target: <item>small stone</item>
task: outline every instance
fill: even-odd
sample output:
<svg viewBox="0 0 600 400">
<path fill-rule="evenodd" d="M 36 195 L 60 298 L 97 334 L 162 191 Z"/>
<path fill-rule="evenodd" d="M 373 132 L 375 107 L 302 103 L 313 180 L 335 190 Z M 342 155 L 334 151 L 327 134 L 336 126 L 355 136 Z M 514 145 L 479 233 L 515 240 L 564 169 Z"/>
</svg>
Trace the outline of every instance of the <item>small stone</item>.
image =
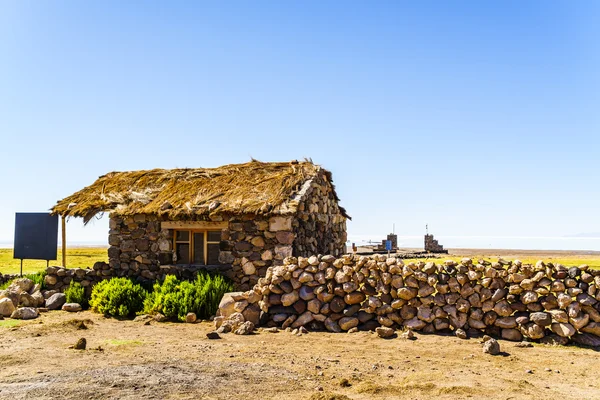
<svg viewBox="0 0 600 400">
<path fill-rule="evenodd" d="M 525 373 L 529 374 L 533 374 L 533 371 L 529 369 L 528 369 L 524 371 L 526 372 Z"/>
<path fill-rule="evenodd" d="M 214 331 L 210 332 L 209 331 L 206 335 L 208 339 L 221 339 L 221 338 L 218 332 Z"/>
<path fill-rule="evenodd" d="M 158 322 L 165 322 L 169 319 L 166 316 L 160 313 L 158 313 L 154 316 L 154 320 Z"/>
<path fill-rule="evenodd" d="M 379 337 L 382 338 L 388 338 L 392 337 L 395 333 L 394 329 L 387 327 L 377 327 L 375 330 Z"/>
<path fill-rule="evenodd" d="M 73 348 L 77 350 L 85 350 L 86 348 L 86 339 L 84 338 L 80 338 L 76 343 Z"/>
<path fill-rule="evenodd" d="M 188 323 L 195 323 L 197 319 L 197 317 L 195 313 L 189 312 L 186 316 L 185 322 Z"/>
<path fill-rule="evenodd" d="M 354 333 L 358 332 L 358 328 L 356 327 L 354 327 L 350 329 L 349 328 L 348 333 Z"/>
<path fill-rule="evenodd" d="M 237 335 L 246 335 L 251 334 L 254 330 L 255 327 L 253 323 L 249 321 L 245 321 L 234 333 Z"/>
<path fill-rule="evenodd" d="M 523 341 L 516 344 L 515 343 L 515 347 L 522 348 L 529 348 L 533 347 L 533 344 L 529 342 Z"/>
<path fill-rule="evenodd" d="M 264 331 L 270 333 L 278 333 L 279 331 L 277 327 L 272 327 L 270 328 L 265 328 Z"/>
<path fill-rule="evenodd" d="M 340 387 L 350 387 L 351 385 L 349 381 L 347 380 L 349 379 L 344 378 L 342 379 L 341 379 L 339 383 Z"/>
<path fill-rule="evenodd" d="M 500 352 L 500 346 L 496 339 L 490 338 L 490 339 L 486 341 L 483 345 L 483 353 L 493 355 L 498 355 Z"/>
<path fill-rule="evenodd" d="M 62 309 L 63 311 L 72 312 L 77 312 L 82 310 L 82 308 L 80 304 L 76 303 L 65 303 L 64 305 L 63 303 Z"/>
<path fill-rule="evenodd" d="M 456 336 L 461 339 L 468 339 L 467 333 L 462 329 L 459 328 L 455 330 L 455 336 Z"/>
<path fill-rule="evenodd" d="M 409 340 L 416 340 L 416 336 L 414 334 L 412 330 L 409 329 L 407 330 L 401 334 L 401 338 Z"/>
</svg>

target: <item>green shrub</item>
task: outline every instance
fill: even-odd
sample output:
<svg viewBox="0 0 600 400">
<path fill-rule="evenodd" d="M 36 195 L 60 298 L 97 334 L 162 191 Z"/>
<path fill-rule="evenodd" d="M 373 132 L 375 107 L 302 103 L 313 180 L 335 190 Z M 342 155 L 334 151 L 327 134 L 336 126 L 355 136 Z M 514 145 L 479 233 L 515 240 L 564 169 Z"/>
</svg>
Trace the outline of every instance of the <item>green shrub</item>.
<svg viewBox="0 0 600 400">
<path fill-rule="evenodd" d="M 148 294 L 140 285 L 126 278 L 113 278 L 109 280 L 104 280 L 95 285 L 92 291 L 90 305 L 93 311 L 105 314 L 120 317 L 131 317 L 143 309 L 144 305 L 144 301 Z"/>
<path fill-rule="evenodd" d="M 157 282 L 154 286 L 153 291 L 146 299 L 144 303 L 144 312 L 150 314 L 161 313 L 167 317 L 184 321 L 187 313 L 192 312 L 196 314 L 198 318 L 206 319 L 215 314 L 218 308 L 218 305 L 224 293 L 233 291 L 233 287 L 232 283 L 221 275 L 211 275 L 207 273 L 199 273 L 194 281 L 181 281 L 172 275 L 167 276 L 162 283 Z"/>
<path fill-rule="evenodd" d="M 45 277 L 47 274 L 45 270 L 39 272 L 31 274 L 24 275 L 23 277 L 32 280 L 35 284 L 39 284 L 41 287 L 41 289 L 45 289 Z"/>
<path fill-rule="evenodd" d="M 89 305 L 87 297 L 85 294 L 85 289 L 79 282 L 71 281 L 69 286 L 64 292 L 66 299 L 66 303 L 79 303 L 83 309 L 87 309 Z"/>
</svg>

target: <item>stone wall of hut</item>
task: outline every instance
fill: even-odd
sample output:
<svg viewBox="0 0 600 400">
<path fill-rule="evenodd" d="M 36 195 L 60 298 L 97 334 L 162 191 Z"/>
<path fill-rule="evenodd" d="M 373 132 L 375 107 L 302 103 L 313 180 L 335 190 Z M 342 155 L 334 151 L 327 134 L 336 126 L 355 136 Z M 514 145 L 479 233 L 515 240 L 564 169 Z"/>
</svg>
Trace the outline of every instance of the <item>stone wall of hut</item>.
<svg viewBox="0 0 600 400">
<path fill-rule="evenodd" d="M 321 174 L 312 180 L 298 204 L 298 210 L 292 223 L 295 236 L 293 243 L 293 256 L 307 256 L 320 254 L 338 257 L 345 253 L 345 246 L 347 238 L 346 227 L 346 219 L 340 210 L 331 184 L 327 181 L 327 177 Z"/>
<path fill-rule="evenodd" d="M 232 216 L 212 216 L 211 221 L 226 221 L 227 228 L 221 231 L 219 265 L 191 267 L 176 265 L 173 244 L 174 229 L 162 229 L 161 223 L 167 220 L 161 216 L 140 214 L 131 216 L 110 215 L 109 234 L 108 263 L 96 263 L 92 269 L 67 269 L 56 267 L 49 267 L 47 282 L 50 289 L 59 290 L 66 288 L 71 280 L 75 280 L 87 287 L 102 279 L 114 277 L 129 277 L 144 281 L 155 281 L 170 273 L 184 278 L 191 276 L 199 270 L 216 271 L 232 279 L 239 290 L 247 290 L 255 285 L 260 277 L 264 277 L 269 266 L 282 265 L 285 258 L 295 255 L 322 254 L 342 255 L 345 249 L 346 233 L 345 217 L 341 214 L 331 188 L 323 176 L 308 185 L 299 203 L 298 212 L 293 215 L 268 217 L 251 214 Z"/>
<path fill-rule="evenodd" d="M 519 341 L 525 338 L 553 344 L 567 344 L 570 340 L 585 344 L 595 341 L 588 336 L 600 336 L 600 270 L 593 270 L 585 266 L 569 268 L 539 261 L 535 266 L 501 260 L 494 263 L 465 259 L 461 262 L 447 261 L 442 264 L 420 262 L 403 265 L 402 260 L 379 255 L 371 257 L 348 255 L 338 258 L 328 256 L 290 257 L 285 259 L 284 265 L 271 267 L 251 290 L 236 295 L 234 309 L 243 316 L 247 307 L 263 310 L 260 325 L 297 328 L 304 326 L 314 330 L 325 329 L 336 333 L 353 329 L 372 330 L 380 326 L 415 330 L 430 333 L 462 330 L 461 335 L 475 335 L 484 333 L 509 340 Z M 217 327 L 228 319 L 229 312 L 223 306 L 216 321 Z"/>
</svg>

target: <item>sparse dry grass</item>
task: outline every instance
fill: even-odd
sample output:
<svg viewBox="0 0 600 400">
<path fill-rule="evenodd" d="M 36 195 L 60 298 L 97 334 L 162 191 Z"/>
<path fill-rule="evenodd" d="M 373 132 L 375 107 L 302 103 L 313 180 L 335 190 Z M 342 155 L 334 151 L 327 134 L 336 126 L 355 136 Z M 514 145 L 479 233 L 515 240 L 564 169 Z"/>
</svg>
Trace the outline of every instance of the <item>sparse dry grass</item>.
<svg viewBox="0 0 600 400">
<path fill-rule="evenodd" d="M 95 262 L 100 261 L 108 262 L 108 255 L 106 247 L 87 247 L 83 248 L 67 248 L 67 266 L 70 268 L 91 268 Z M 13 258 L 13 249 L 0 249 L 0 273 L 5 274 L 12 274 L 19 273 L 20 269 L 20 260 Z M 42 260 L 24 260 L 23 265 L 23 273 L 25 274 L 38 272 L 44 270 L 46 266 L 46 261 Z M 61 265 L 62 261 L 62 252 L 58 249 L 57 260 L 51 260 L 49 266 Z"/>
</svg>

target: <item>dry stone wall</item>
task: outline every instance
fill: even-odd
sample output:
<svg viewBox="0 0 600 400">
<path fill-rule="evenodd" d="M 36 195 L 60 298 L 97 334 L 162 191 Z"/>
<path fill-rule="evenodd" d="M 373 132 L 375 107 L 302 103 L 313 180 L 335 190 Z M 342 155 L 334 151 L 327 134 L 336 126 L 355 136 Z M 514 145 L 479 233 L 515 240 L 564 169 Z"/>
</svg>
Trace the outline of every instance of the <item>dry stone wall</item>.
<svg viewBox="0 0 600 400">
<path fill-rule="evenodd" d="M 341 212 L 331 184 L 325 175 L 320 175 L 307 183 L 304 192 L 300 193 L 301 197 L 296 215 L 293 221 L 293 231 L 297 234 L 293 243 L 293 256 L 306 256 L 314 254 L 326 254 L 338 257 L 345 253 L 345 244 L 347 239 L 346 226 L 346 218 Z"/>
<path fill-rule="evenodd" d="M 283 265 L 271 267 L 252 289 L 238 295 L 233 309 L 243 315 L 247 309 L 262 310 L 261 325 L 298 328 L 304 325 L 310 329 L 326 329 L 333 332 L 347 331 L 354 328 L 372 330 L 379 326 L 405 328 L 429 333 L 462 330 L 472 334 L 481 332 L 515 341 L 527 338 L 544 342 L 561 343 L 592 336 L 600 336 L 600 270 L 591 270 L 586 266 L 568 268 L 539 262 L 535 265 L 504 261 L 490 263 L 482 261 L 475 263 L 470 259 L 463 259 L 461 263 L 446 261 L 441 265 L 429 262 L 403 264 L 402 260 L 381 255 L 371 256 L 345 255 L 338 259 L 332 256 L 286 257 Z"/>
</svg>

